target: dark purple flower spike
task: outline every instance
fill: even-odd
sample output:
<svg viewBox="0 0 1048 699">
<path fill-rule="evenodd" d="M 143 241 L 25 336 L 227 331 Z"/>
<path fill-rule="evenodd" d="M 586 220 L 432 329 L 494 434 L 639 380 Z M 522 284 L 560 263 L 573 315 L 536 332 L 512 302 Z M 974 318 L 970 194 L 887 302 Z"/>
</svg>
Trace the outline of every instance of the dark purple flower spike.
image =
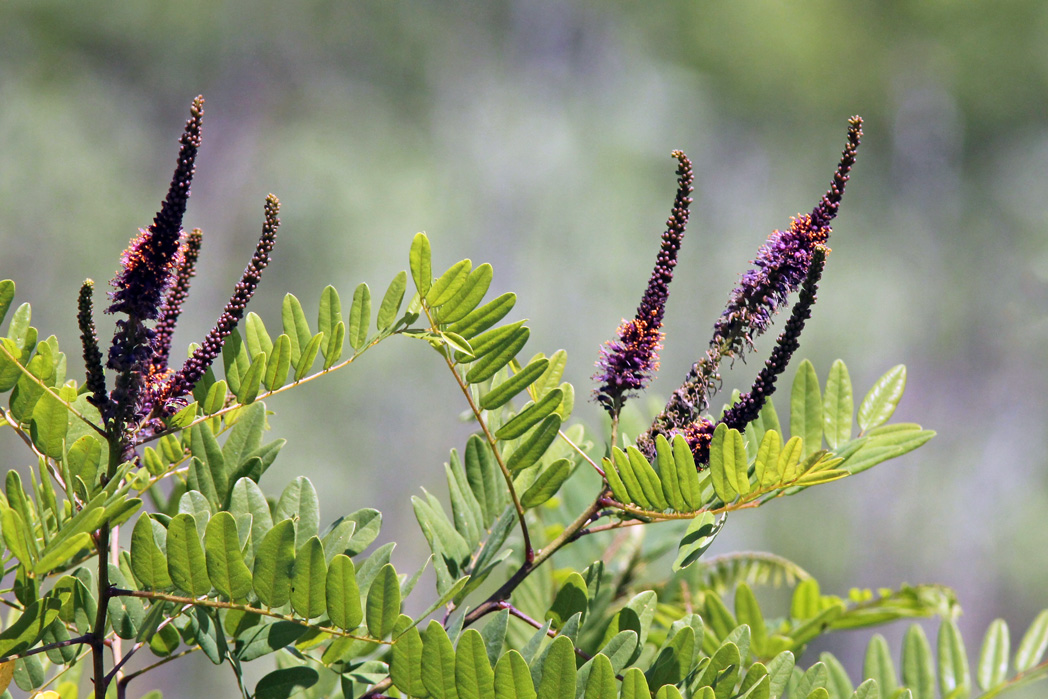
<svg viewBox="0 0 1048 699">
<path fill-rule="evenodd" d="M 93 297 L 94 281 L 88 278 L 82 285 L 78 297 L 78 324 L 81 334 L 83 353 L 86 369 L 86 385 L 90 393 L 88 400 L 104 414 L 109 410 L 108 404 L 109 398 L 106 386 L 105 375 L 102 361 L 103 355 L 99 348 L 95 324 L 93 318 Z"/>
<path fill-rule="evenodd" d="M 600 355 L 596 364 L 598 371 L 592 378 L 600 384 L 594 391 L 593 399 L 604 407 L 613 417 L 617 416 L 626 400 L 646 386 L 658 368 L 658 352 L 661 348 L 662 325 L 669 288 L 681 243 L 688 220 L 693 180 L 692 166 L 686 155 L 678 150 L 671 155 L 678 160 L 678 187 L 672 212 L 668 220 L 654 269 L 634 318 L 622 322 L 618 329 L 618 337 L 605 343 L 600 349 Z"/>
<path fill-rule="evenodd" d="M 731 294 L 725 311 L 715 325 L 712 339 L 704 357 L 694 364 L 681 387 L 673 394 L 663 411 L 657 416 L 648 432 L 638 437 L 638 446 L 650 456 L 654 454 L 653 437 L 657 434 L 668 435 L 694 422 L 699 414 L 707 409 L 710 396 L 721 381 L 718 368 L 723 357 L 736 358 L 753 345 L 753 339 L 767 329 L 773 316 L 801 284 L 811 268 L 816 249 L 825 244 L 831 231 L 829 225 L 836 215 L 860 143 L 862 120 L 857 116 L 850 119 L 847 142 L 829 189 L 810 214 L 794 217 L 788 230 L 773 232 L 759 250 L 752 269 L 743 274 L 738 285 Z"/>
<path fill-rule="evenodd" d="M 152 344 L 153 352 L 150 370 L 151 375 L 161 375 L 167 371 L 173 333 L 180 315 L 183 304 L 188 295 L 191 280 L 195 275 L 195 266 L 199 256 L 202 242 L 202 231 L 194 228 L 186 237 L 182 246 L 181 255 L 174 280 L 164 300 L 154 332 Z"/>
<path fill-rule="evenodd" d="M 269 262 L 279 224 L 279 200 L 271 194 L 265 199 L 265 219 L 263 230 L 253 255 L 234 291 L 219 318 L 202 343 L 171 378 L 162 391 L 158 405 L 162 405 L 187 394 L 206 372 L 221 351 L 226 338 L 230 335 L 244 314 L 247 304 L 255 292 L 263 271 Z M 169 410 L 170 406 L 165 404 L 164 409 Z"/>
<path fill-rule="evenodd" d="M 192 103 L 191 114 L 180 140 L 181 146 L 175 171 L 166 197 L 152 224 L 135 238 L 123 253 L 121 269 L 111 283 L 115 290 L 109 294 L 113 302 L 105 312 L 127 314 L 127 319 L 118 320 L 108 359 L 107 366 L 117 372 L 115 387 L 110 397 L 106 418 L 116 419 L 115 431 L 121 431 L 134 420 L 141 408 L 141 395 L 153 355 L 152 342 L 155 332 L 144 323 L 159 318 L 162 298 L 167 291 L 178 265 L 181 236 L 181 222 L 187 205 L 197 152 L 201 142 L 201 124 L 203 113 L 203 98 L 199 96 Z"/>
</svg>

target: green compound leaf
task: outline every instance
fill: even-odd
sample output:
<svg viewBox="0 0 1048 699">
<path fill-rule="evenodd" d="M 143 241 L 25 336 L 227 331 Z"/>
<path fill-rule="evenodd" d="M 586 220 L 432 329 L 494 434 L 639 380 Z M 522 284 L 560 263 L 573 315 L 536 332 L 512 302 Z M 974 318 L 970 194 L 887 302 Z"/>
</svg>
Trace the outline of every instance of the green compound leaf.
<svg viewBox="0 0 1048 699">
<path fill-rule="evenodd" d="M 495 699 L 536 699 L 536 694 L 530 670 L 527 663 L 519 652 L 515 650 L 511 650 L 500 658 L 495 667 Z"/>
<path fill-rule="evenodd" d="M 204 537 L 207 570 L 211 583 L 217 591 L 232 601 L 244 600 L 252 589 L 251 573 L 244 561 L 235 519 L 230 513 L 222 511 L 217 513 L 209 520 Z"/>
<path fill-rule="evenodd" d="M 977 669 L 977 680 L 979 685 L 984 691 L 988 691 L 1003 682 L 1007 676 L 1010 650 L 1010 640 L 1008 628 L 1006 622 L 1001 619 L 996 619 L 991 624 L 984 638 L 979 657 Z"/>
<path fill-rule="evenodd" d="M 455 668 L 456 686 L 460 699 L 488 699 L 494 695 L 494 672 L 489 661 L 484 640 L 480 632 L 475 629 L 468 629 L 463 632 L 458 641 L 455 657 Z"/>
<path fill-rule="evenodd" d="M 211 583 L 208 578 L 205 555 L 200 542 L 196 520 L 192 514 L 182 513 L 175 516 L 168 525 L 167 538 L 167 553 L 169 573 L 174 585 L 195 597 L 207 594 L 211 589 Z"/>
<path fill-rule="evenodd" d="M 368 591 L 365 617 L 369 632 L 373 637 L 381 639 L 386 637 L 392 632 L 393 626 L 400 614 L 401 596 L 399 580 L 392 564 L 387 563 L 382 567 L 372 583 Z"/>
<path fill-rule="evenodd" d="M 906 383 L 906 367 L 900 364 L 895 366 L 878 379 L 863 399 L 858 411 L 858 422 L 862 432 L 866 432 L 887 422 L 895 410 L 904 392 Z"/>
<path fill-rule="evenodd" d="M 326 611 L 326 598 L 327 566 L 323 546 L 319 538 L 314 534 L 296 552 L 292 575 L 291 603 L 294 611 L 305 620 L 321 616 Z"/>
<path fill-rule="evenodd" d="M 326 597 L 328 614 L 333 624 L 349 632 L 358 627 L 363 618 L 363 612 L 361 606 L 359 589 L 356 581 L 355 568 L 351 559 L 343 554 L 337 554 L 331 561 L 327 571 L 326 584 Z"/>
<path fill-rule="evenodd" d="M 542 673 L 537 690 L 537 699 L 559 699 L 563 697 L 574 697 L 576 690 L 577 671 L 575 661 L 574 645 L 568 637 L 562 635 L 554 638 L 546 654 L 542 669 Z"/>
<path fill-rule="evenodd" d="M 792 435 L 802 437 L 804 446 L 803 457 L 808 456 L 821 448 L 823 427 L 823 402 L 820 392 L 818 379 L 814 368 L 810 361 L 804 360 L 799 367 L 793 382 L 791 395 L 790 427 Z"/>
<path fill-rule="evenodd" d="M 432 285 L 431 252 L 430 243 L 426 235 L 420 232 L 416 234 L 412 242 L 409 253 L 409 267 L 413 281 L 420 296 L 425 297 Z"/>
<path fill-rule="evenodd" d="M 427 293 L 425 299 L 428 306 L 433 307 L 438 307 L 451 300 L 466 282 L 470 273 L 472 266 L 471 260 L 465 259 L 456 263 L 437 279 Z"/>
<path fill-rule="evenodd" d="M 444 325 L 458 321 L 475 309 L 489 289 L 494 274 L 490 264 L 484 263 L 472 271 L 456 293 L 438 309 L 436 318 L 439 323 Z"/>
<path fill-rule="evenodd" d="M 846 367 L 842 360 L 838 359 L 832 364 L 827 382 L 824 396 L 823 415 L 824 422 L 823 429 L 827 444 L 831 450 L 836 450 L 851 439 L 854 405 L 851 381 Z"/>
<path fill-rule="evenodd" d="M 701 512 L 693 518 L 679 545 L 677 557 L 673 564 L 673 570 L 680 570 L 692 564 L 702 556 L 712 543 L 714 539 L 721 529 L 726 519 L 724 514 L 717 522 L 710 512 Z"/>
<path fill-rule="evenodd" d="M 371 302 L 370 289 L 366 283 L 361 283 L 355 290 L 348 320 L 349 342 L 351 347 L 355 350 L 359 350 L 366 343 L 370 326 L 371 308 Z"/>
<path fill-rule="evenodd" d="M 382 299 L 376 320 L 377 328 L 380 332 L 384 332 L 390 328 L 396 320 L 403 300 L 407 284 L 407 274 L 403 271 L 399 271 L 388 287 Z"/>
<path fill-rule="evenodd" d="M 273 526 L 265 535 L 257 549 L 254 566 L 253 585 L 261 603 L 269 607 L 281 607 L 290 600 L 290 592 L 295 556 L 295 528 L 292 520 L 285 519 Z"/>
</svg>

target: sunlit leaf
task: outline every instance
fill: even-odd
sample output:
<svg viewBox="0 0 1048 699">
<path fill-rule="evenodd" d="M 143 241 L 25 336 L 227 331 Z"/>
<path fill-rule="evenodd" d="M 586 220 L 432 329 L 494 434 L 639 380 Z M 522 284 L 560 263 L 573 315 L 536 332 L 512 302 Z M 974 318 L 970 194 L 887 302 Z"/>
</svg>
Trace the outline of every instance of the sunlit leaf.
<svg viewBox="0 0 1048 699">
<path fill-rule="evenodd" d="M 167 528 L 167 553 L 169 574 L 174 584 L 194 597 L 206 594 L 211 590 L 211 583 L 207 575 L 206 559 L 200 540 L 196 520 L 192 514 L 182 513 L 173 517 Z"/>
<path fill-rule="evenodd" d="M 1001 619 L 996 619 L 991 624 L 984 638 L 979 657 L 977 669 L 977 681 L 982 690 L 987 691 L 1003 682 L 1007 676 L 1010 650 L 1010 640 L 1008 628 L 1006 622 Z"/>
<path fill-rule="evenodd" d="M 288 518 L 274 525 L 265 535 L 256 551 L 253 575 L 253 585 L 261 603 L 269 607 L 279 607 L 290 601 L 290 589 L 295 556 L 295 532 L 294 523 Z"/>
<path fill-rule="evenodd" d="M 361 283 L 355 290 L 348 320 L 348 333 L 350 346 L 357 351 L 366 343 L 370 327 L 371 309 L 371 300 L 370 289 L 366 283 Z"/>
<path fill-rule="evenodd" d="M 536 693 L 530 670 L 522 655 L 517 650 L 511 650 L 500 658 L 495 667 L 494 679 L 496 699 L 536 699 Z"/>
<path fill-rule="evenodd" d="M 488 290 L 493 276 L 493 271 L 490 264 L 484 263 L 469 273 L 468 277 L 455 294 L 440 307 L 437 313 L 437 319 L 439 323 L 444 324 L 453 323 L 459 321 L 476 308 Z"/>
<path fill-rule="evenodd" d="M 215 589 L 232 601 L 244 600 L 252 589 L 251 573 L 244 562 L 235 518 L 228 512 L 217 512 L 208 523 L 204 539 L 205 545 L 205 554 L 208 576 Z"/>
<path fill-rule="evenodd" d="M 396 320 L 406 290 L 407 278 L 406 272 L 400 270 L 391 282 L 384 295 L 378 312 L 376 321 L 378 331 L 383 332 L 390 328 Z"/>
<path fill-rule="evenodd" d="M 701 512 L 693 518 L 679 544 L 677 556 L 673 564 L 673 570 L 680 570 L 692 564 L 707 550 L 722 527 L 726 519 L 723 515 L 717 522 L 710 512 Z"/>
<path fill-rule="evenodd" d="M 823 413 L 823 402 L 815 370 L 810 361 L 804 360 L 799 367 L 793 381 L 791 395 L 790 428 L 792 436 L 800 436 L 803 440 L 803 457 L 821 449 L 824 418 Z"/>
<path fill-rule="evenodd" d="M 337 554 L 330 562 L 325 583 L 328 614 L 333 624 L 348 631 L 355 629 L 362 621 L 363 615 L 353 562 L 349 557 L 343 554 Z"/>
<path fill-rule="evenodd" d="M 861 430 L 865 432 L 887 422 L 895 410 L 904 392 L 906 383 L 906 367 L 900 364 L 895 366 L 878 379 L 866 395 L 860 405 L 858 412 L 858 422 Z"/>
<path fill-rule="evenodd" d="M 489 661 L 484 641 L 479 631 L 467 628 L 458 639 L 455 657 L 456 688 L 461 699 L 488 699 L 494 695 L 494 673 Z"/>
</svg>

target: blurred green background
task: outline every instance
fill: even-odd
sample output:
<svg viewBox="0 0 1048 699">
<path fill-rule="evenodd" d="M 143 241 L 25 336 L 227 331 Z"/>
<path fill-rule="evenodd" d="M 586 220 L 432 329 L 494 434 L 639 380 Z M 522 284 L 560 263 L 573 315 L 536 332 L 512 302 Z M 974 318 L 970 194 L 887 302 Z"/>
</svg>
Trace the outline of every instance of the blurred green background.
<svg viewBox="0 0 1048 699">
<path fill-rule="evenodd" d="M 108 282 L 127 239 L 150 222 L 167 185 L 189 103 L 198 92 L 207 97 L 204 138 L 186 224 L 206 232 L 199 272 L 176 344 L 198 340 L 210 326 L 253 249 L 268 191 L 282 198 L 282 226 L 275 257 L 252 307 L 272 326 L 287 290 L 313 308 L 328 282 L 348 298 L 361 280 L 379 295 L 405 259 L 414 232 L 428 232 L 438 267 L 465 257 L 494 263 L 496 290 L 518 292 L 517 316 L 531 318 L 533 352 L 565 348 L 579 397 L 575 415 L 596 427 L 601 411 L 584 401 L 597 348 L 637 306 L 674 193 L 674 147 L 687 151 L 697 168 L 693 212 L 670 302 L 661 375 L 652 392 L 666 397 L 701 353 L 727 293 L 766 235 L 815 203 L 830 179 L 852 113 L 866 117 L 864 141 L 836 228 L 820 301 L 800 349 L 824 377 L 835 357 L 847 361 L 859 396 L 891 364 L 909 365 L 909 389 L 896 419 L 919 421 L 940 435 L 917 453 L 857 477 L 734 519 L 712 550 L 771 549 L 816 574 L 828 591 L 932 581 L 954 586 L 966 611 L 960 624 L 973 645 L 996 615 L 1011 622 L 1014 641 L 1048 598 L 1048 434 L 1048 312 L 1048 204 L 1042 175 L 1048 167 L 1048 6 L 1038 0 L 829 2 L 677 1 L 659 3 L 511 0 L 487 2 L 319 1 L 58 2 L 53 0 L 0 0 L 0 275 L 15 279 L 43 334 L 57 333 L 76 364 L 75 295 L 84 276 Z M 273 400 L 275 435 L 293 437 L 268 479 L 271 489 L 303 472 L 319 487 L 326 520 L 367 505 L 386 512 L 385 539 L 402 541 L 394 560 L 405 570 L 423 557 L 407 500 L 419 483 L 443 495 L 441 464 L 466 436 L 454 385 L 423 343 L 390 342 L 350 370 Z M 192 666 L 200 692 L 230 693 L 232 678 L 203 670 L 200 659 L 170 664 L 160 678 L 178 695 Z M 868 632 L 835 636 L 855 677 Z M 4 469 L 25 464 L 10 435 L 0 435 Z M 748 384 L 760 364 L 754 360 L 727 376 L 727 386 Z"/>
</svg>

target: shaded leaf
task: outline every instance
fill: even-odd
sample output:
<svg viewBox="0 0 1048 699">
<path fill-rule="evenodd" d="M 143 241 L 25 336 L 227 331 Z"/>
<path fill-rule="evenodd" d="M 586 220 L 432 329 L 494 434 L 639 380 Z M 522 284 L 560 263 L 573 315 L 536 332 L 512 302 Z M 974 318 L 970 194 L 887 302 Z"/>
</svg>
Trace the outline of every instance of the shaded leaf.
<svg viewBox="0 0 1048 699">
<path fill-rule="evenodd" d="M 309 619 L 321 616 L 326 609 L 327 566 L 323 547 L 318 537 L 313 535 L 296 552 L 292 575 L 291 602 L 293 610 L 303 618 Z"/>
</svg>

